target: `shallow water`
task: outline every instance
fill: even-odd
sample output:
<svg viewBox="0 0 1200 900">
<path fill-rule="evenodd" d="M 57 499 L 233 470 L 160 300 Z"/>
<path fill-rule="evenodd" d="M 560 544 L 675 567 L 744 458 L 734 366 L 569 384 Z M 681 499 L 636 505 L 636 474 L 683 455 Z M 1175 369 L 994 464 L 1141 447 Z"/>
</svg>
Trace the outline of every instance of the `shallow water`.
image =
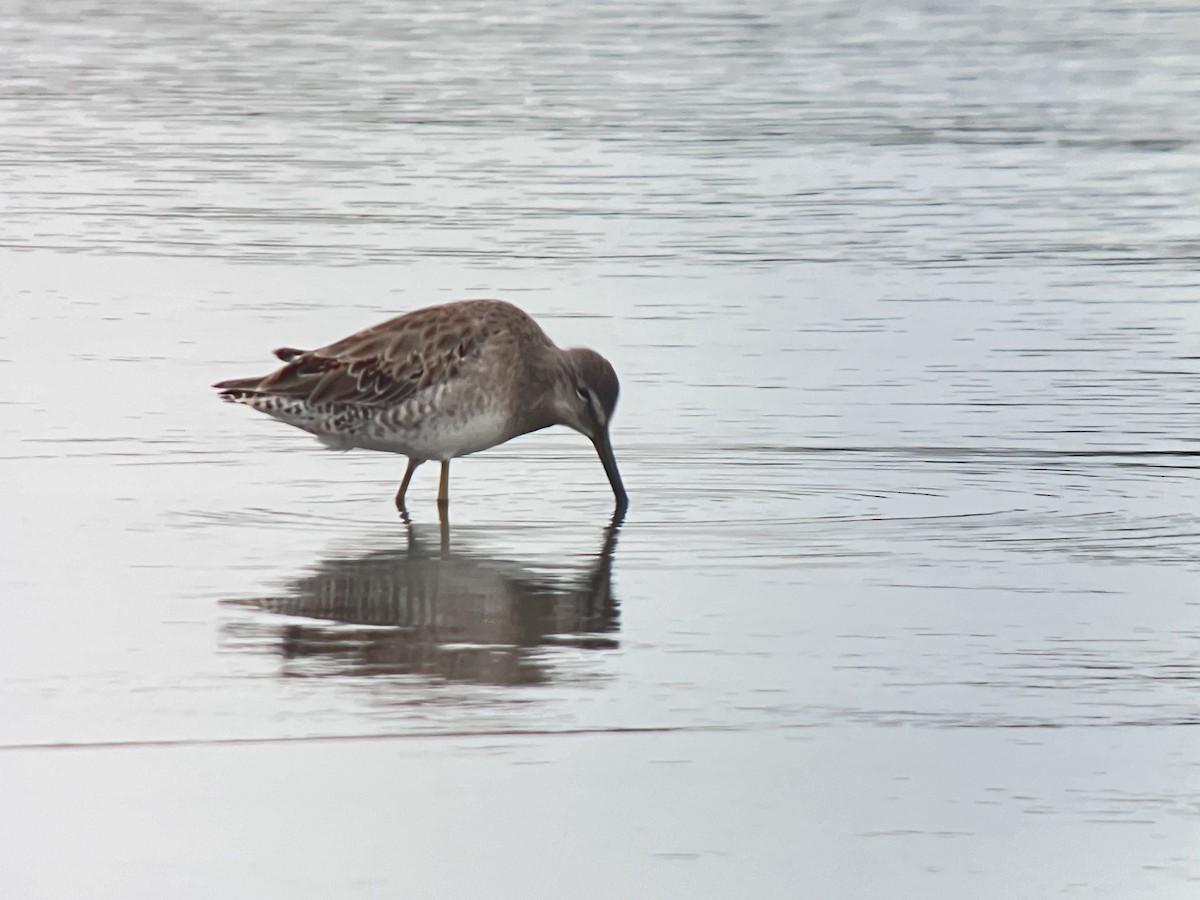
<svg viewBox="0 0 1200 900">
<path fill-rule="evenodd" d="M 481 0 L 468 4 L 64 4 L 4 7 L 0 102 L 0 474 L 6 499 L 0 555 L 0 789 L 6 809 L 0 883 L 11 896 L 314 896 L 795 896 L 799 884 L 820 897 L 1193 897 L 1197 889 L 1200 561 L 1196 195 L 1200 194 L 1197 16 L 1189 6 L 1011 2 L 975 8 L 829 4 L 555 4 L 523 11 Z M 270 369 L 270 347 L 318 345 L 408 308 L 465 296 L 505 296 L 534 314 L 556 341 L 601 349 L 623 377 L 613 442 L 633 504 L 624 522 L 610 522 L 611 495 L 591 447 L 577 435 L 547 431 L 453 464 L 449 527 L 438 526 L 432 466 L 413 482 L 410 525 L 390 505 L 404 460 L 371 453 L 336 454 L 262 416 L 216 402 L 210 382 Z"/>
</svg>

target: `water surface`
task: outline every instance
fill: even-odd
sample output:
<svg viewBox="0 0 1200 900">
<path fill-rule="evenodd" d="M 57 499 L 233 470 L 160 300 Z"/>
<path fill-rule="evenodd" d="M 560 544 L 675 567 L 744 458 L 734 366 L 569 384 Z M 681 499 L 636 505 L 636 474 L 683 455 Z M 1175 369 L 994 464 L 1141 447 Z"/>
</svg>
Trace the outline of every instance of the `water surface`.
<svg viewBox="0 0 1200 900">
<path fill-rule="evenodd" d="M 1196 889 L 1200 648 L 1197 385 L 1200 357 L 1195 198 L 1200 192 L 1197 14 L 1186 4 L 1005 3 L 974 7 L 707 2 L 694 4 L 384 4 L 6 4 L 0 36 L 0 466 L 5 498 L 0 559 L 0 786 L 7 811 L 0 883 L 12 896 L 476 896 L 795 896 L 800 884 L 821 897 L 1193 897 Z M 409 524 L 390 505 L 404 460 L 370 453 L 330 454 L 303 434 L 215 400 L 212 381 L 269 370 L 271 347 L 319 345 L 406 309 L 465 296 L 504 296 L 533 313 L 557 342 L 601 349 L 623 378 L 613 440 L 633 505 L 620 523 L 595 453 L 578 435 L 547 431 L 454 464 L 450 524 L 438 526 L 431 467 L 413 482 Z"/>
</svg>

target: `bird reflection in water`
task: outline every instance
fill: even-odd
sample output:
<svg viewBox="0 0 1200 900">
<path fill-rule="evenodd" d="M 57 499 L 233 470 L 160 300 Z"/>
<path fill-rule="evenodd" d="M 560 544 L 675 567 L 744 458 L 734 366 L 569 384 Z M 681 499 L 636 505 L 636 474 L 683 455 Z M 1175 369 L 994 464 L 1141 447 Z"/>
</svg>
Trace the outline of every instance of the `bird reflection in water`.
<svg viewBox="0 0 1200 900">
<path fill-rule="evenodd" d="M 585 569 L 573 568 L 559 574 L 535 573 L 523 565 L 451 547 L 449 523 L 443 517 L 438 534 L 432 541 L 406 518 L 407 546 L 349 558 L 331 558 L 320 561 L 313 572 L 292 582 L 279 595 L 222 601 L 228 606 L 267 612 L 292 619 L 276 622 L 257 617 L 228 622 L 222 632 L 227 645 L 249 649 L 276 646 L 284 659 L 284 675 L 417 675 L 437 680 L 500 685 L 538 684 L 550 680 L 549 662 L 539 647 L 568 646 L 583 649 L 617 648 L 618 604 L 610 589 L 613 555 L 623 514 L 618 513 L 605 530 L 600 548 Z"/>
</svg>

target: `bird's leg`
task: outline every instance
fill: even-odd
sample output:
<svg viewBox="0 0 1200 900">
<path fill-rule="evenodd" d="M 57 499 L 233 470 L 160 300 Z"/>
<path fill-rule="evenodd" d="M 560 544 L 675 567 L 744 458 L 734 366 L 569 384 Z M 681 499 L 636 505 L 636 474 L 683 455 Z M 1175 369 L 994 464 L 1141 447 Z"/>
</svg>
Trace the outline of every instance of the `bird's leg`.
<svg viewBox="0 0 1200 900">
<path fill-rule="evenodd" d="M 448 507 L 449 499 L 448 495 L 449 467 L 450 462 L 448 459 L 441 462 L 441 466 L 439 486 L 437 501 L 439 507 Z"/>
<path fill-rule="evenodd" d="M 405 511 L 405 495 L 416 468 L 423 462 L 410 456 L 407 468 L 395 498 L 396 507 L 401 511 Z"/>
<path fill-rule="evenodd" d="M 440 549 L 443 559 L 449 555 L 449 517 L 448 504 L 438 506 L 439 529 L 440 541 Z"/>
</svg>

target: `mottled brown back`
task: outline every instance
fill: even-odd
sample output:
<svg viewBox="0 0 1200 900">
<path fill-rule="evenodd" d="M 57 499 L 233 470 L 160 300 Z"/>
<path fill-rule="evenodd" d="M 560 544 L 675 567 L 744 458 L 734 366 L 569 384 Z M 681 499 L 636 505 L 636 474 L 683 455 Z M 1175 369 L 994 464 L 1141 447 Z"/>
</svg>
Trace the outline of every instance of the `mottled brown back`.
<svg viewBox="0 0 1200 900">
<path fill-rule="evenodd" d="M 239 379 L 215 385 L 231 393 L 253 392 L 301 400 L 309 404 L 342 403 L 378 407 L 394 406 L 429 388 L 450 386 L 481 363 L 486 342 L 504 337 L 520 346 L 541 347 L 551 344 L 539 326 L 518 308 L 502 301 L 479 300 L 458 302 L 417 310 L 392 319 L 315 350 L 301 352 L 288 347 L 282 355 L 291 361 L 263 379 Z"/>
</svg>

